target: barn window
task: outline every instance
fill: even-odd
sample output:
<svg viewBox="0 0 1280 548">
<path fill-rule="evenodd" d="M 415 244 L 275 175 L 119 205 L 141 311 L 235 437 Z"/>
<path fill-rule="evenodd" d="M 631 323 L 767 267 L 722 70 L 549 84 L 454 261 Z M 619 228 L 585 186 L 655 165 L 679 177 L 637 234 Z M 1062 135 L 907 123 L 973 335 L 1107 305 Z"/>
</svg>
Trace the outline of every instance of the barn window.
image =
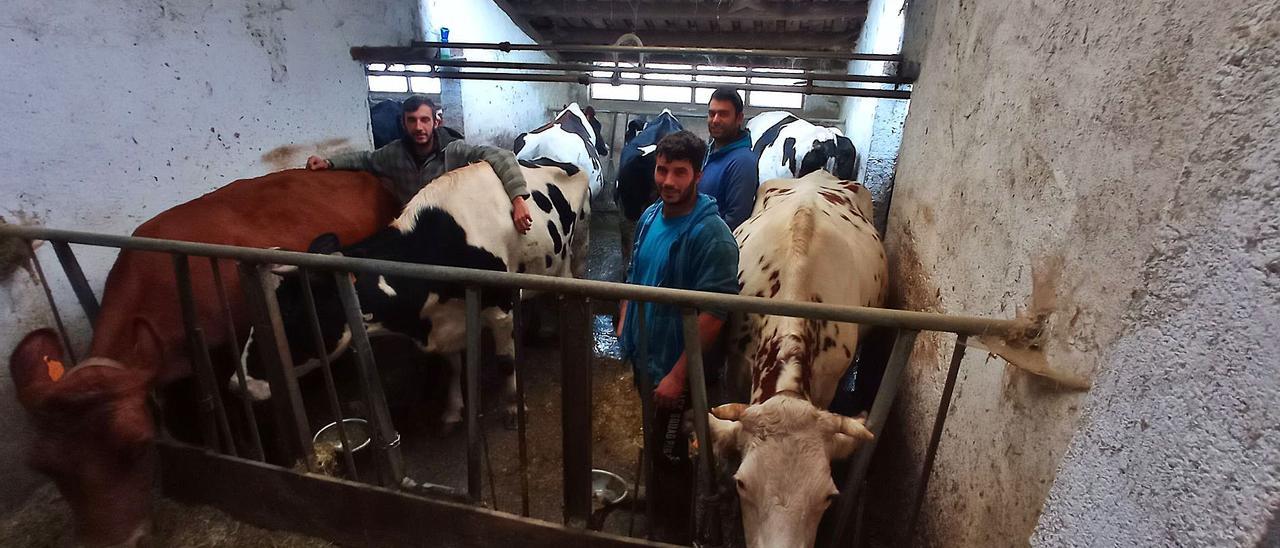
<svg viewBox="0 0 1280 548">
<path fill-rule="evenodd" d="M 728 84 L 746 84 L 748 79 L 744 76 L 740 77 L 716 75 L 698 75 L 695 79 L 699 82 L 704 82 L 713 83 L 712 87 L 702 87 L 696 88 L 694 102 L 700 104 L 708 104 L 716 86 Z M 727 66 L 701 65 L 697 69 L 701 71 L 732 72 L 741 72 L 745 74 L 747 67 Z M 745 91 L 738 90 L 745 102 L 747 96 Z"/>
<path fill-rule="evenodd" d="M 640 100 L 640 86 L 632 84 L 616 86 L 609 84 L 590 84 L 591 97 L 597 99 L 632 100 Z M 622 68 L 631 68 L 636 67 L 634 63 L 595 62 L 594 65 L 602 67 L 612 68 L 616 66 Z M 610 78 L 614 75 L 613 71 L 608 70 L 592 71 L 592 76 L 604 78 Z M 620 73 L 619 77 L 631 79 L 640 77 L 639 73 Z"/>
<path fill-rule="evenodd" d="M 755 72 L 774 73 L 778 75 L 747 77 L 748 68 L 743 66 L 703 65 L 694 66 L 690 65 L 662 63 L 646 63 L 647 68 L 690 70 L 713 72 L 740 72 L 742 76 L 715 74 L 680 75 L 666 74 L 644 74 L 623 72 L 618 75 L 626 79 L 640 79 L 664 82 L 660 84 L 631 85 L 616 85 L 605 83 L 590 84 L 591 99 L 707 104 L 715 88 L 722 85 L 734 86 L 748 84 L 785 85 L 802 85 L 804 81 L 787 75 L 803 73 L 801 70 L 761 68 Z M 798 92 L 768 91 L 750 91 L 738 90 L 745 104 L 758 107 L 799 109 L 804 105 L 804 95 Z M 598 62 L 592 64 L 603 69 L 628 68 L 637 67 L 635 63 Z M 592 77 L 613 78 L 614 70 L 597 70 L 591 72 Z M 691 85 L 678 85 L 685 82 Z"/>
<path fill-rule="evenodd" d="M 432 72 L 430 65 L 413 65 L 372 63 L 366 66 L 369 92 L 440 94 L 441 85 L 438 78 L 424 75 Z"/>
<path fill-rule="evenodd" d="M 760 91 L 751 91 L 747 101 L 750 106 L 781 108 L 801 108 L 803 104 L 803 95 L 794 92 Z M 784 77 L 788 74 L 798 74 L 803 72 L 796 69 L 758 68 L 755 72 L 768 73 L 777 73 L 779 77 L 751 77 L 751 84 L 791 86 L 796 85 L 802 85 L 805 81 L 791 77 Z"/>
</svg>

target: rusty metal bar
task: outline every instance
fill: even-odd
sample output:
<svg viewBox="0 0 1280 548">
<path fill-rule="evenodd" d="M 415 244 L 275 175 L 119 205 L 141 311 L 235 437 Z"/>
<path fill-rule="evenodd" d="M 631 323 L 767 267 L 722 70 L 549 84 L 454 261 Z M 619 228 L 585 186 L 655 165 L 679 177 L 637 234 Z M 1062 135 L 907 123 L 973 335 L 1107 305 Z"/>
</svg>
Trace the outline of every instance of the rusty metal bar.
<svg viewBox="0 0 1280 548">
<path fill-rule="evenodd" d="M 265 455 L 257 422 L 252 400 L 249 396 L 246 374 L 244 368 L 248 364 L 242 364 L 243 358 L 230 305 L 223 282 L 218 258 L 209 258 L 212 279 L 225 321 L 225 326 L 230 363 L 236 364 L 235 369 L 236 379 L 240 387 L 242 409 L 249 432 L 252 453 L 251 457 L 261 462 L 265 460 Z"/>
<path fill-rule="evenodd" d="M 866 422 L 867 429 L 871 431 L 875 438 L 857 449 L 853 457 L 854 461 L 849 471 L 840 496 L 836 525 L 831 536 L 830 547 L 835 548 L 847 546 L 843 541 L 848 532 L 848 525 L 853 515 L 858 497 L 869 467 L 871 460 L 897 393 L 902 374 L 909 360 L 918 332 L 914 330 L 902 330 L 897 334 L 891 354 L 869 416 Z"/>
<path fill-rule="evenodd" d="M 587 341 L 590 337 L 590 311 L 587 299 L 579 297 L 563 297 L 561 301 L 560 323 L 561 345 L 562 450 L 564 517 L 565 524 L 577 527 L 587 527 L 591 512 L 591 443 L 592 439 L 591 360 L 591 348 Z"/>
<path fill-rule="evenodd" d="M 940 440 L 944 428 L 958 375 L 959 369 L 965 355 L 967 338 L 963 335 L 958 335 L 950 362 L 947 375 L 926 454 L 921 478 L 906 531 L 906 543 L 912 544 L 919 514 L 926 495 L 929 482 Z"/>
<path fill-rule="evenodd" d="M 718 489 L 719 483 L 717 479 L 711 439 L 708 415 L 710 411 L 702 353 L 698 315 L 697 310 L 685 308 L 682 312 L 684 351 L 686 359 L 687 384 L 691 400 L 691 406 L 697 437 L 700 441 L 698 455 L 706 485 L 713 496 Z M 713 546 L 720 544 L 718 523 L 706 528 L 710 536 L 708 543 Z M 709 519 L 715 520 L 719 512 L 707 512 Z M 690 530 L 698 531 L 697 523 Z M 698 488 L 694 485 L 692 490 L 696 493 Z"/>
<path fill-rule="evenodd" d="M 638 381 L 642 411 L 642 428 L 644 449 L 643 454 L 644 461 L 643 465 L 646 488 L 646 539 L 654 540 L 654 525 L 656 513 L 656 503 L 653 494 L 654 464 L 651 451 L 656 451 L 659 446 L 656 435 L 656 427 L 653 422 L 654 409 L 652 400 L 653 384 L 647 375 L 648 353 L 646 310 L 648 303 L 629 300 L 628 307 L 638 306 L 635 317 L 637 322 L 637 358 L 640 365 L 633 365 L 633 373 Z M 626 318 L 620 318 L 624 323 Z"/>
<path fill-rule="evenodd" d="M 753 57 L 777 57 L 818 59 L 883 61 L 901 61 L 901 54 L 873 54 L 840 52 L 820 50 L 788 50 L 737 48 L 720 48 L 661 46 L 624 46 L 581 44 L 513 44 L 508 42 L 492 43 L 414 41 L 411 47 L 352 47 L 351 52 L 353 59 L 362 60 L 367 58 L 376 62 L 378 54 L 389 53 L 399 50 L 407 52 L 425 48 L 447 48 L 497 50 L 505 52 L 518 51 L 547 51 L 585 53 L 625 53 L 715 55 Z"/>
<path fill-rule="evenodd" d="M 328 405 L 336 423 L 342 448 L 343 462 L 352 480 L 360 481 L 353 454 L 355 446 L 350 443 L 335 385 L 328 356 L 328 350 L 325 344 L 316 309 L 309 271 L 301 268 L 297 274 L 302 282 L 304 312 L 308 317 L 311 336 L 317 357 L 315 359 L 322 374 Z M 305 373 L 295 368 L 295 377 L 299 377 Z"/>
<path fill-rule="evenodd" d="M 263 266 L 241 262 L 238 266 L 241 289 L 245 297 L 254 332 L 260 362 L 264 369 L 271 389 L 271 404 L 275 421 L 280 433 L 274 437 L 285 461 L 291 464 L 298 459 L 303 460 L 310 471 L 314 463 L 309 424 L 299 388 L 291 370 L 293 364 L 271 279 L 272 274 Z"/>
<path fill-rule="evenodd" d="M 479 372 L 481 352 L 480 296 L 478 288 L 468 287 L 465 294 L 466 350 L 465 377 L 466 400 L 465 405 L 466 413 L 465 417 L 467 436 L 467 469 L 468 493 L 473 503 L 480 501 L 482 496 L 482 479 L 480 426 L 478 416 L 480 408 Z"/>
<path fill-rule="evenodd" d="M 51 244 L 67 278 L 81 306 L 90 322 L 91 326 L 96 326 L 100 305 L 90 286 L 84 273 L 68 243 L 59 241 L 52 241 Z"/>
<path fill-rule="evenodd" d="M 78 360 L 56 302 L 53 295 L 49 281 L 42 268 L 32 241 L 28 238 L 27 242 L 30 259 L 46 297 L 65 351 L 69 364 L 73 367 L 77 364 Z M 4 229 L 6 225 L 0 225 L 0 230 Z"/>
<path fill-rule="evenodd" d="M 287 264 L 326 270 L 379 274 L 489 287 L 520 288 L 542 292 L 585 296 L 602 300 L 632 300 L 706 309 L 784 316 L 916 330 L 944 331 L 972 335 L 1004 335 L 1034 330 L 1034 323 L 1022 320 L 1009 320 L 886 309 L 801 302 L 577 279 L 369 259 L 353 258 L 254 248 L 102 234 L 49 228 L 0 225 L 0 235 L 29 239 L 60 240 L 81 244 L 227 258 L 258 263 Z"/>
<path fill-rule="evenodd" d="M 357 293 L 350 276 L 344 272 L 335 272 L 333 275 L 344 310 L 347 326 L 351 333 L 351 348 L 354 353 L 359 371 L 361 390 L 365 396 L 370 415 L 374 445 L 378 455 L 378 480 L 383 486 L 397 488 L 401 486 L 405 478 L 403 459 L 401 453 L 399 434 L 395 431 L 390 415 L 381 378 L 378 372 L 365 327 Z"/>
<path fill-rule="evenodd" d="M 513 320 L 514 354 L 513 359 L 516 377 L 517 421 L 518 448 L 520 471 L 521 495 L 521 515 L 527 518 L 530 514 L 530 501 L 527 441 L 527 420 L 525 404 L 526 381 L 524 363 L 524 331 L 523 292 L 517 289 L 515 301 L 512 308 Z"/>
<path fill-rule="evenodd" d="M 184 330 L 186 334 L 188 354 L 200 394 L 197 407 L 203 436 L 208 448 L 225 452 L 238 457 L 214 375 L 210 358 L 193 297 L 189 261 L 187 255 L 175 254 L 172 258 Z"/>
</svg>

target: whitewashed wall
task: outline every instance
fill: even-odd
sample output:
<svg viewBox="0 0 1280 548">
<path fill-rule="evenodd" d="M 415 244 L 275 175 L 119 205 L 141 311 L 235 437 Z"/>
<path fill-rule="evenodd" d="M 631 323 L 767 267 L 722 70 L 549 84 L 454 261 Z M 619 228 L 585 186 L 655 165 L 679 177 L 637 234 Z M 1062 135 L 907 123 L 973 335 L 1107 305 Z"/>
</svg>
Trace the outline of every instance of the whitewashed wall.
<svg viewBox="0 0 1280 548">
<path fill-rule="evenodd" d="M 360 64 L 351 60 L 347 48 L 360 45 L 399 45 L 422 36 L 418 2 L 397 0 L 287 2 L 283 0 L 116 2 L 109 6 L 85 0 L 52 3 L 16 0 L 0 11 L 0 119 L 5 121 L 0 133 L 0 215 L 8 221 L 125 234 L 156 213 L 232 181 L 299 164 L 311 151 L 370 147 L 365 79 Z M 15 343 L 30 329 L 52 324 L 43 296 L 29 272 L 18 270 L 0 282 L 0 434 L 0 512 L 23 500 L 40 480 L 22 464 L 21 450 L 29 440 L 28 426 L 14 396 L 6 360 Z M 39 252 L 56 284 L 55 293 L 79 347 L 87 346 L 88 329 L 49 249 Z M 99 292 L 115 252 L 85 248 L 76 249 L 94 289 Z"/>
</svg>

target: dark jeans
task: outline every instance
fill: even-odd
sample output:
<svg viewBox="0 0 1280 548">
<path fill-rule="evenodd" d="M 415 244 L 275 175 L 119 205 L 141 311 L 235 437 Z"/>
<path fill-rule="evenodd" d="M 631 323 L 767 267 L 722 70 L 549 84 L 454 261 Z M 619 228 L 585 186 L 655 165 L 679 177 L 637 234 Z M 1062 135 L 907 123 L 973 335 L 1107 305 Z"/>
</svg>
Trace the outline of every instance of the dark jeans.
<svg viewBox="0 0 1280 548">
<path fill-rule="evenodd" d="M 660 409 L 650 403 L 645 411 L 646 435 L 646 457 L 650 464 L 646 478 L 647 503 L 653 505 L 655 523 L 650 525 L 658 540 L 679 544 L 688 544 L 690 540 L 691 496 L 693 485 L 693 472 L 692 463 L 688 456 L 688 434 L 683 423 L 684 412 L 688 409 L 688 391 L 681 398 L 679 410 Z"/>
</svg>

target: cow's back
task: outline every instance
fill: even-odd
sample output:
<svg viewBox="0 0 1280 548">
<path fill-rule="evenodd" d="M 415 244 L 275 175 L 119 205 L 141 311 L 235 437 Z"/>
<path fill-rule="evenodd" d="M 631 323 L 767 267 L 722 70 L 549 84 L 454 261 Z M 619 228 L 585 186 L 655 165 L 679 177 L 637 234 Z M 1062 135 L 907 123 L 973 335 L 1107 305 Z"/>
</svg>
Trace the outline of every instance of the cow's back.
<svg viewBox="0 0 1280 548">
<path fill-rule="evenodd" d="M 869 192 L 855 182 L 842 181 L 821 170 L 799 179 L 773 179 L 760 186 L 753 215 L 734 232 L 740 247 L 743 295 L 799 301 L 858 306 L 881 306 L 884 302 L 888 270 L 879 236 L 869 220 L 871 210 Z M 761 343 L 761 333 L 793 333 L 808 346 L 814 369 L 803 382 L 809 385 L 804 391 L 817 406 L 825 407 L 833 396 L 836 383 L 856 350 L 859 329 L 851 324 L 839 324 L 791 318 L 750 315 L 735 330 L 735 359 L 739 368 L 755 359 Z M 774 380 L 786 373 L 778 372 Z"/>
<path fill-rule="evenodd" d="M 137 228 L 133 236 L 262 248 L 275 247 L 303 252 L 317 235 L 332 231 L 347 242 L 365 239 L 392 219 L 400 208 L 374 177 L 365 172 L 287 170 L 256 178 L 239 180 L 196 199 L 166 210 Z M 165 361 L 177 366 L 162 369 L 162 381 L 185 374 L 184 337 L 172 260 L 168 254 L 122 250 L 109 274 L 103 292 L 102 306 L 90 355 L 116 358 L 128 354 L 136 339 L 133 318 L 146 318 L 159 335 Z M 190 258 L 193 289 L 199 318 L 212 347 L 225 343 L 225 322 L 212 280 L 210 264 L 206 258 Z M 234 261 L 224 260 L 218 263 L 235 319 L 242 329 L 245 315 Z M 135 365 L 142 368 L 159 366 L 158 358 L 155 363 Z"/>
</svg>

